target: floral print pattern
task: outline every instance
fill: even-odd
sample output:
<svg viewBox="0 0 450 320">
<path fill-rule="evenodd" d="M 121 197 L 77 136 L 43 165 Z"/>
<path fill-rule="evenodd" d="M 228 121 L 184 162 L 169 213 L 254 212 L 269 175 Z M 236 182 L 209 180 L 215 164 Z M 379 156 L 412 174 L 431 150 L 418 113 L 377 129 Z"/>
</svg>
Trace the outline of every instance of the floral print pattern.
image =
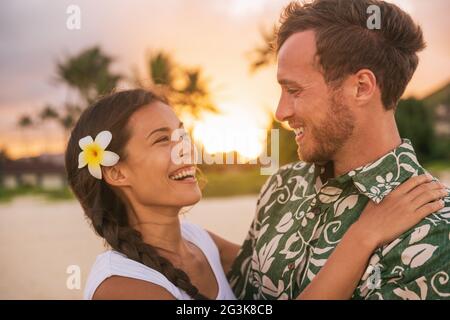
<svg viewBox="0 0 450 320">
<path fill-rule="evenodd" d="M 231 285 L 238 299 L 295 299 L 315 277 L 352 223 L 356 221 L 369 201 L 379 202 L 399 185 L 409 178 L 427 172 L 418 162 L 410 140 L 404 139 L 401 145 L 376 161 L 336 178 L 332 178 L 332 162 L 322 166 L 301 162 L 294 163 L 283 167 L 267 180 L 261 191 L 256 210 L 256 215 L 246 239 L 228 276 Z M 389 244 L 378 249 L 373 253 L 366 272 L 362 277 L 353 295 L 353 299 L 450 299 L 450 197 L 445 197 L 445 208 L 432 214 Z M 373 270 L 378 270 L 378 279 L 374 280 Z"/>
</svg>

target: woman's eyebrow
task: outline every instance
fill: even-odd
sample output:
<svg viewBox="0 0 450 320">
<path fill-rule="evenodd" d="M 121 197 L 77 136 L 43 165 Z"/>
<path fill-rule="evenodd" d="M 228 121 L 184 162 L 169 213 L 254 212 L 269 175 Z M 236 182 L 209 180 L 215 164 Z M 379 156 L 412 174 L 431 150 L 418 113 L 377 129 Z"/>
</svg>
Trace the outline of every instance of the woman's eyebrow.
<svg viewBox="0 0 450 320">
<path fill-rule="evenodd" d="M 171 130 L 171 128 L 167 127 L 160 127 L 162 128 L 158 128 L 152 131 L 147 135 L 146 139 L 147 139 L 152 135 L 155 133 L 160 132 L 170 132 Z M 184 126 L 183 122 L 180 122 L 178 128 L 182 128 Z"/>
</svg>

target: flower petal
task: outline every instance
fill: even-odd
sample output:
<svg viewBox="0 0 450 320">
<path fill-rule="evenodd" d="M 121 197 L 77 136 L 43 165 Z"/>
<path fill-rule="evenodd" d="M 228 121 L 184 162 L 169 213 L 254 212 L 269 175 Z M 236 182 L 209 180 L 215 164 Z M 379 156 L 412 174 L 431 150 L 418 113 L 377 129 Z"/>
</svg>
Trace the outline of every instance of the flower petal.
<svg viewBox="0 0 450 320">
<path fill-rule="evenodd" d="M 102 173 L 100 165 L 88 164 L 88 169 L 91 175 L 100 180 L 102 179 Z"/>
<path fill-rule="evenodd" d="M 95 141 L 101 148 L 106 149 L 107 145 L 108 146 L 112 139 L 112 135 L 111 132 L 107 131 L 102 131 L 96 136 Z"/>
<path fill-rule="evenodd" d="M 101 162 L 101 165 L 106 166 L 112 166 L 116 164 L 119 160 L 120 158 L 116 153 L 109 151 L 105 151 L 103 155 L 103 158 Z"/>
<path fill-rule="evenodd" d="M 391 172 L 389 172 L 386 176 L 386 182 L 391 182 L 391 181 L 393 177 L 393 173 Z"/>
<path fill-rule="evenodd" d="M 79 140 L 79 145 L 82 150 L 84 150 L 86 147 L 88 145 L 92 143 L 93 143 L 93 138 L 91 136 L 87 136 Z"/>
<path fill-rule="evenodd" d="M 78 168 L 84 168 L 82 167 L 86 166 L 87 162 L 86 163 L 85 154 L 83 150 L 82 153 L 81 151 L 78 157 Z"/>
</svg>

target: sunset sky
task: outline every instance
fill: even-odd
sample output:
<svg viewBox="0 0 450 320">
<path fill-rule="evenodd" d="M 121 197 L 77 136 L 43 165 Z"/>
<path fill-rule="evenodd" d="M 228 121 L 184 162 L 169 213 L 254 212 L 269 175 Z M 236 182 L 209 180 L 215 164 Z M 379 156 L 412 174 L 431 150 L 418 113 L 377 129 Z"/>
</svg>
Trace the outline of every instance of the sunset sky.
<svg viewBox="0 0 450 320">
<path fill-rule="evenodd" d="M 204 141 L 213 128 L 231 128 L 236 131 L 263 128 L 268 124 L 267 110 L 274 111 L 278 101 L 279 89 L 275 75 L 275 67 L 263 69 L 252 76 L 249 72 L 248 52 L 262 41 L 259 30 L 263 28 L 269 29 L 277 20 L 281 9 L 290 1 L 284 0 L 160 0 L 96 1 L 7 0 L 0 3 L 0 80 L 2 85 L 0 92 L 0 148 L 7 148 L 11 156 L 17 157 L 45 152 L 54 153 L 63 151 L 63 135 L 57 127 L 50 126 L 24 132 L 17 127 L 17 120 L 23 114 L 36 114 L 46 102 L 56 105 L 75 94 L 71 90 L 55 82 L 56 62 L 97 44 L 106 52 L 116 58 L 113 69 L 129 76 L 133 67 L 143 68 L 147 52 L 152 49 L 163 49 L 171 53 L 181 64 L 189 66 L 201 66 L 210 81 L 214 100 L 224 114 L 220 116 L 209 116 L 200 124 L 199 139 Z M 395 0 L 394 2 L 412 14 L 413 18 L 421 24 L 428 47 L 420 56 L 420 64 L 406 94 L 422 97 L 450 80 L 450 44 L 448 40 L 450 28 L 450 0 Z M 68 30 L 66 26 L 66 8 L 73 3 L 81 8 L 81 30 Z M 256 142 L 261 138 L 255 135 Z"/>
</svg>

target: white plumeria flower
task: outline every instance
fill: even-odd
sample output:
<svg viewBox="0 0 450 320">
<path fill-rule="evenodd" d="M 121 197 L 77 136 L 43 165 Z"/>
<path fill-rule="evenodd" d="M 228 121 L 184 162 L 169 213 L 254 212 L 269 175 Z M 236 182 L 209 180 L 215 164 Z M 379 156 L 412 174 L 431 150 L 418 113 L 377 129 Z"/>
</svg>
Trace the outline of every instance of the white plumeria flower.
<svg viewBox="0 0 450 320">
<path fill-rule="evenodd" d="M 105 150 L 112 140 L 112 136 L 111 132 L 107 131 L 101 131 L 96 137 L 94 141 L 91 136 L 87 136 L 79 140 L 79 145 L 82 150 L 79 155 L 78 160 L 78 168 L 82 168 L 87 165 L 89 171 L 91 175 L 98 179 L 102 179 L 102 173 L 100 165 L 105 166 L 112 166 L 116 164 L 119 160 L 119 156 L 115 153 L 110 151 Z"/>
</svg>

